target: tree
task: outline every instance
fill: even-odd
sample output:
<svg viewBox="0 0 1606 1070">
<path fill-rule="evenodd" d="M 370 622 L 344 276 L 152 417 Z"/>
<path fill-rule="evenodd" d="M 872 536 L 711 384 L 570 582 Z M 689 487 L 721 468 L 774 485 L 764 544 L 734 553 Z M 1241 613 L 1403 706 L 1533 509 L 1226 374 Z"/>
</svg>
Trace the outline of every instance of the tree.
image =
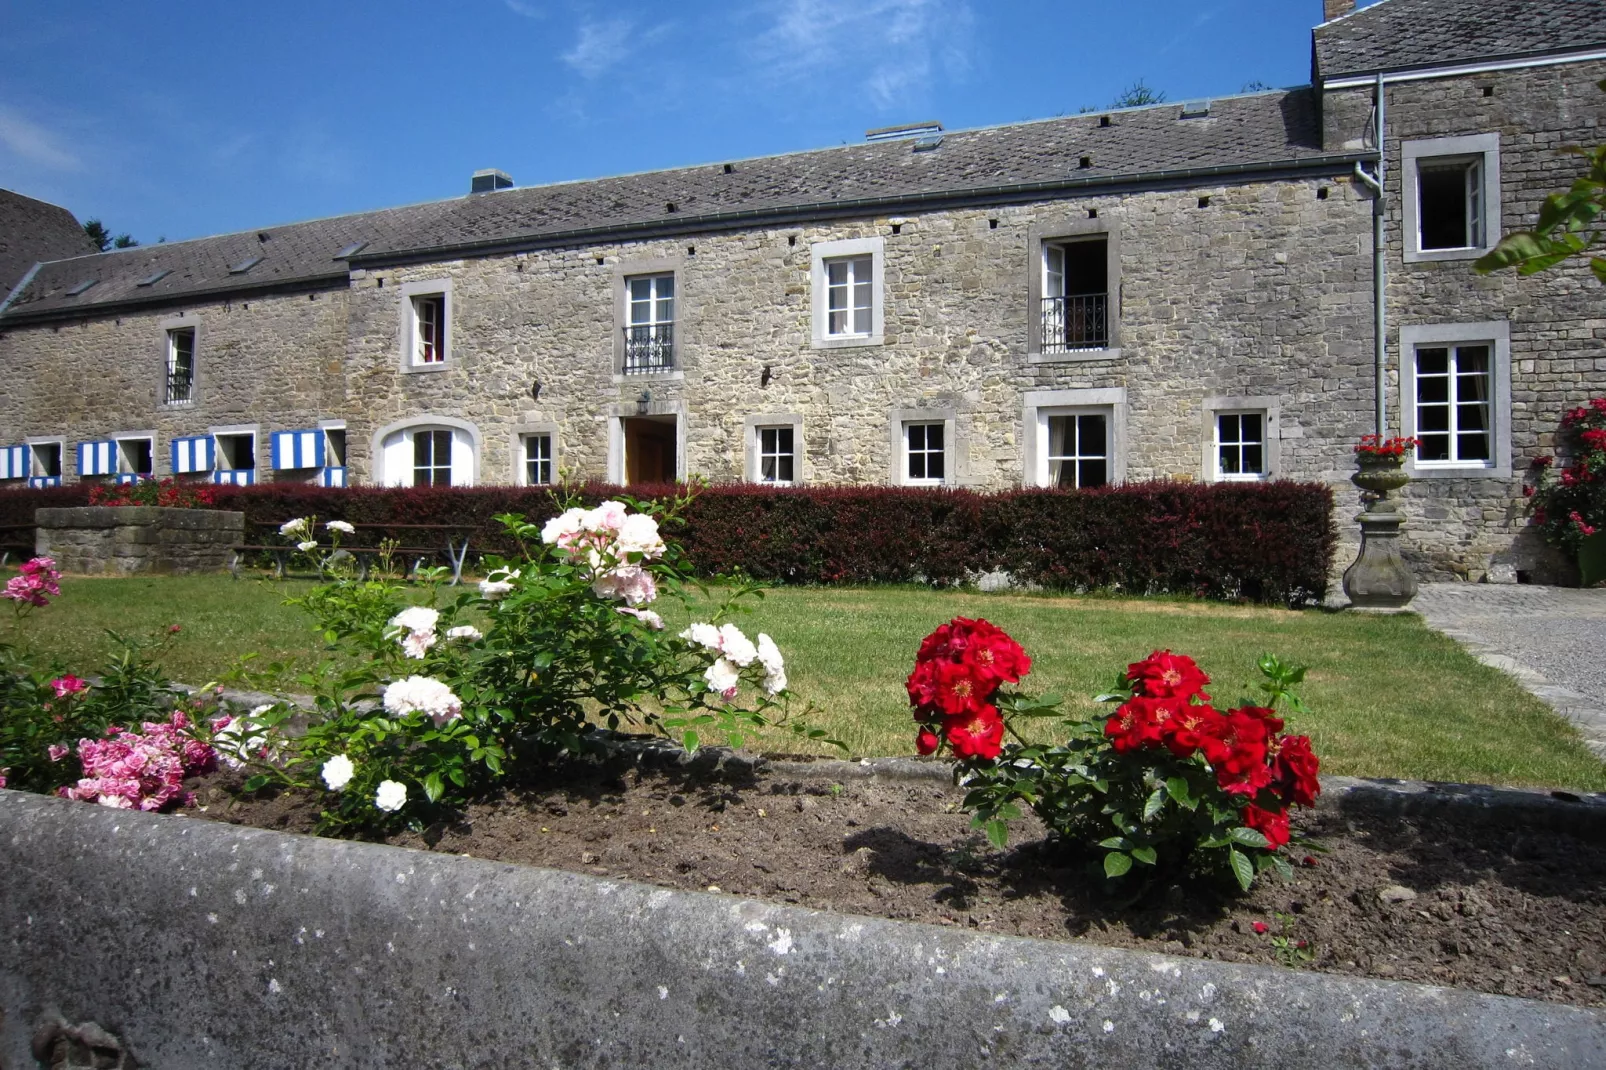
<svg viewBox="0 0 1606 1070">
<path fill-rule="evenodd" d="M 1152 89 L 1140 78 L 1115 98 L 1109 107 L 1116 108 L 1138 107 L 1162 103 L 1167 100 L 1167 94 L 1163 91 Z"/>
<path fill-rule="evenodd" d="M 98 245 L 99 250 L 103 252 L 110 248 L 124 249 L 138 246 L 139 242 L 126 233 L 113 236 L 99 219 L 91 218 L 82 225 L 87 236 Z"/>
<path fill-rule="evenodd" d="M 1534 230 L 1507 234 L 1494 249 L 1473 264 L 1481 275 L 1513 267 L 1523 276 L 1536 274 L 1574 256 L 1590 255 L 1591 270 L 1601 282 L 1606 283 L 1606 256 L 1588 253 L 1602 241 L 1601 220 L 1606 214 L 1606 144 L 1592 149 L 1570 146 L 1562 151 L 1583 157 L 1590 163 L 1588 169 L 1567 191 L 1551 194 L 1542 206 Z M 1606 92 L 1606 80 L 1597 85 Z"/>
</svg>

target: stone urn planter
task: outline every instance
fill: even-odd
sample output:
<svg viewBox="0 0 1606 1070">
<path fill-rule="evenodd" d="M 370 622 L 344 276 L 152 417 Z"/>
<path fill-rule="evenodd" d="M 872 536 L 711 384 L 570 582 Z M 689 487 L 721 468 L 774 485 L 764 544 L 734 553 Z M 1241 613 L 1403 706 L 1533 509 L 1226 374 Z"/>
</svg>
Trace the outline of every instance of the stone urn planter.
<svg viewBox="0 0 1606 1070">
<path fill-rule="evenodd" d="M 1404 451 L 1397 454 L 1362 452 L 1357 454 L 1358 470 L 1350 479 L 1362 491 L 1363 510 L 1356 518 L 1362 530 L 1361 548 L 1356 560 L 1343 574 L 1343 587 L 1352 608 L 1378 612 L 1396 612 L 1404 609 L 1416 595 L 1418 588 L 1416 578 L 1400 554 L 1399 541 L 1404 519 L 1391 495 L 1411 480 L 1404 470 Z"/>
<path fill-rule="evenodd" d="M 1601 531 L 1581 539 L 1578 551 L 1577 560 L 1582 586 L 1588 588 L 1606 580 L 1606 531 Z"/>
</svg>

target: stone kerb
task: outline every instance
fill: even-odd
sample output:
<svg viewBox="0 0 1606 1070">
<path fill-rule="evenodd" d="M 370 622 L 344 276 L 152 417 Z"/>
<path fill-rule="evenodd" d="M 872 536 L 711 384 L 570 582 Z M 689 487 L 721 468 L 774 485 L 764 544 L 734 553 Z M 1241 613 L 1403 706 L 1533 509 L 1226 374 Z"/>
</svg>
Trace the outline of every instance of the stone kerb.
<svg viewBox="0 0 1606 1070">
<path fill-rule="evenodd" d="M 167 1068 L 334 1066 L 750 1068 L 1052 1066 L 1322 1067 L 1570 1067 L 1606 1065 L 1606 1016 L 1590 1010 L 1439 988 L 998 936 L 843 915 L 474 859 L 95 807 L 4 790 L 0 794 L 0 1066 L 27 1066 L 31 1033 L 76 1021 L 110 1032 L 137 1064 Z"/>
<path fill-rule="evenodd" d="M 191 509 L 148 506 L 84 507 L 36 509 L 36 553 L 54 558 L 62 571 L 75 574 L 190 573 L 222 571 L 230 563 L 231 547 L 244 541 L 244 513 L 236 511 Z"/>
</svg>

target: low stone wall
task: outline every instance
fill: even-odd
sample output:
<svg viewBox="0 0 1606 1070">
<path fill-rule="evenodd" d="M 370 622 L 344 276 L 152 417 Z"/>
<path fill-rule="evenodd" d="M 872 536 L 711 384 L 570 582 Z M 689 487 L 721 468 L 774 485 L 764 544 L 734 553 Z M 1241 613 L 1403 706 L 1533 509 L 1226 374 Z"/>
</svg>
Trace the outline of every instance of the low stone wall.
<svg viewBox="0 0 1606 1070">
<path fill-rule="evenodd" d="M 364 843 L 316 839 L 0 791 L 0 1066 L 17 1070 L 54 1057 L 65 1037 L 138 1065 L 172 1069 L 326 1067 L 796 1068 L 1185 1066 L 1195 1068 L 1606 1066 L 1606 1016 L 1588 1010 L 1438 988 L 955 931 Z"/>
<path fill-rule="evenodd" d="M 62 571 L 75 574 L 192 573 L 221 571 L 229 566 L 231 546 L 244 542 L 244 513 L 233 511 L 186 509 L 148 506 L 45 508 L 36 510 L 36 553 L 53 558 Z"/>
</svg>

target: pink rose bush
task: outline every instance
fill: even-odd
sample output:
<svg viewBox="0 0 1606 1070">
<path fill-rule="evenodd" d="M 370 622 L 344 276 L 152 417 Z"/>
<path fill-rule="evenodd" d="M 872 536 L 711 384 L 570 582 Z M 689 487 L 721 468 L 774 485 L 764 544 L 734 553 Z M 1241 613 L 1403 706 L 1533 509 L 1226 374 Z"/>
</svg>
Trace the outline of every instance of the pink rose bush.
<svg viewBox="0 0 1606 1070">
<path fill-rule="evenodd" d="M 113 726 L 104 740 L 81 739 L 76 750 L 85 775 L 73 786 L 59 789 L 60 796 L 114 808 L 159 811 L 176 804 L 191 805 L 194 798 L 184 790 L 184 778 L 208 773 L 217 767 L 217 755 L 211 746 L 185 731 L 191 725 L 183 712 L 174 712 L 167 722 L 144 722 L 139 733 Z"/>
<path fill-rule="evenodd" d="M 24 606 L 43 607 L 49 604 L 49 599 L 60 595 L 59 581 L 61 577 L 52 558 L 40 556 L 25 562 L 20 568 L 19 574 L 8 581 L 3 590 L 4 597 L 18 604 L 19 610 Z"/>
</svg>

